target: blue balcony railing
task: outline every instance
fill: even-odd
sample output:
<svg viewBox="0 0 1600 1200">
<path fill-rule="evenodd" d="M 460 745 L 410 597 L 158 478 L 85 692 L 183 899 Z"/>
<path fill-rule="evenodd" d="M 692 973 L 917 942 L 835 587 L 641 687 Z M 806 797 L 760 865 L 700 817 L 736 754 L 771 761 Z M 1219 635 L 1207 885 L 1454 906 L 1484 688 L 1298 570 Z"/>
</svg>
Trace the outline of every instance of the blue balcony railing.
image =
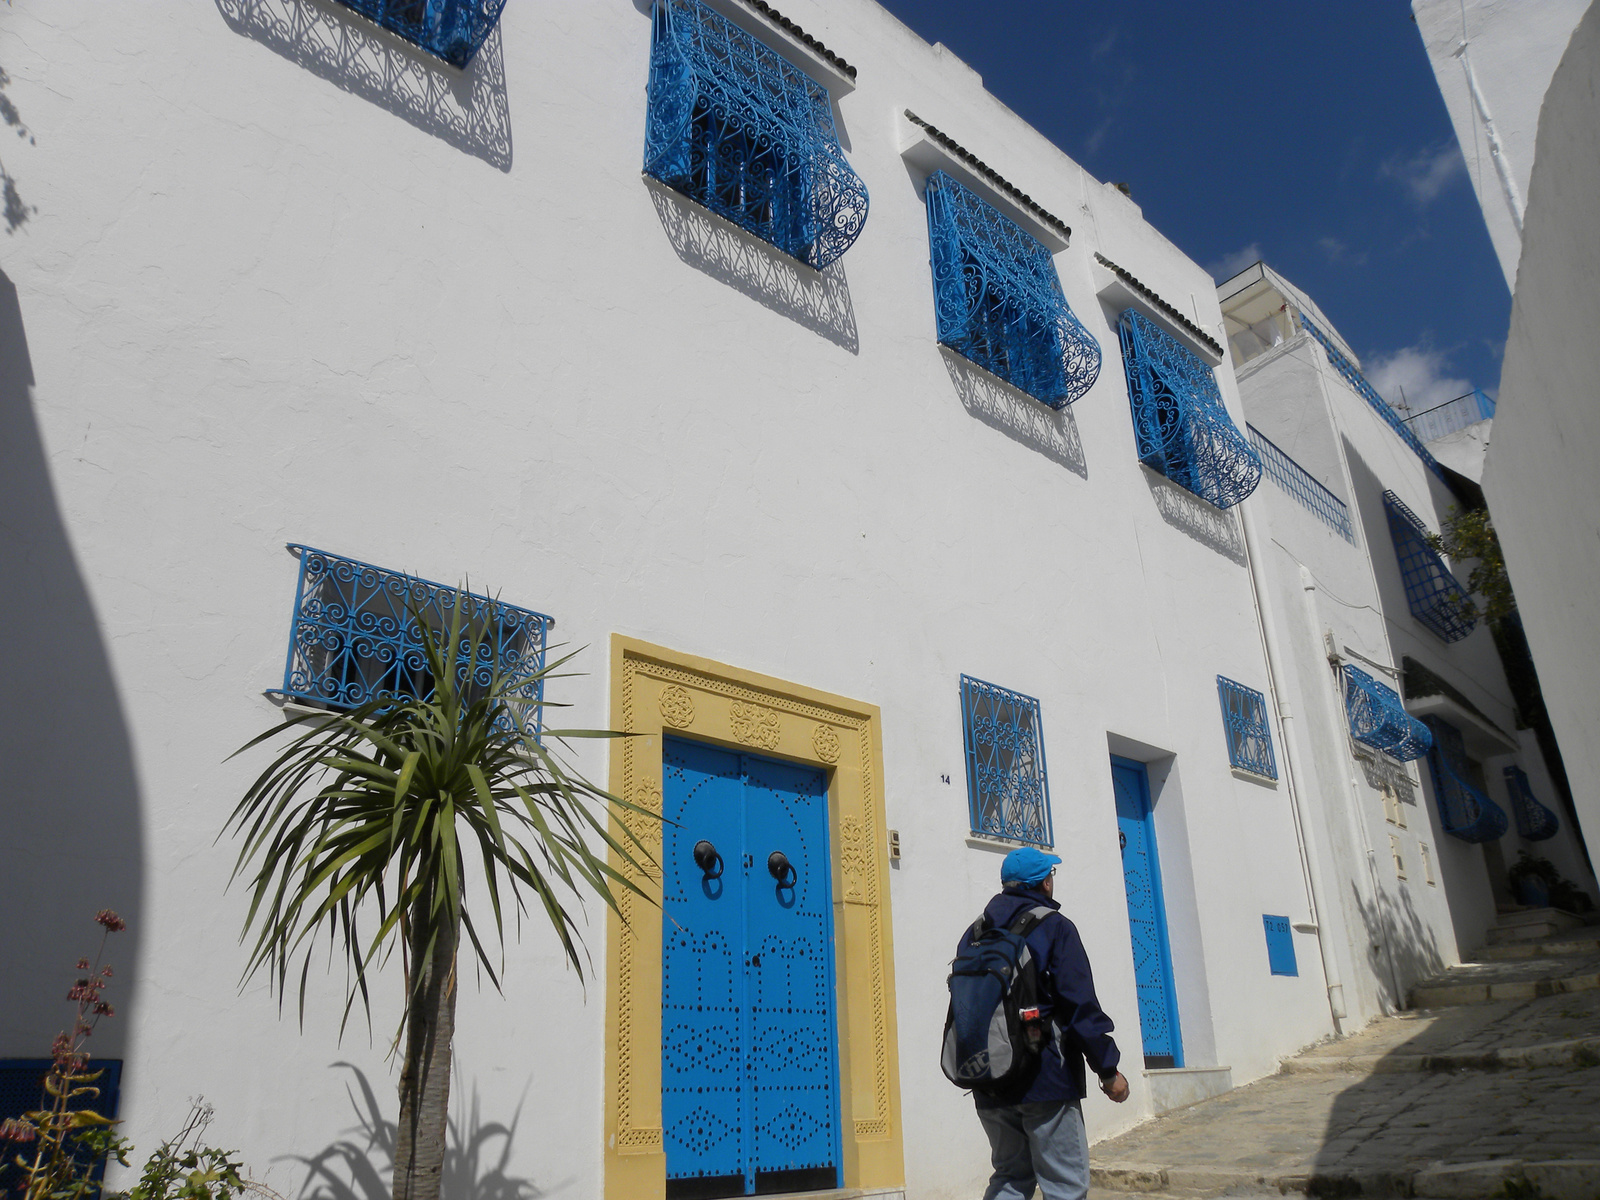
<svg viewBox="0 0 1600 1200">
<path fill-rule="evenodd" d="M 1470 770 L 1460 729 L 1434 715 L 1423 717 L 1433 736 L 1433 744 L 1427 755 L 1443 831 L 1461 840 L 1476 843 L 1496 840 L 1505 834 L 1510 824 L 1504 810 L 1468 780 Z"/>
<path fill-rule="evenodd" d="M 1246 772 L 1273 779 L 1278 776 L 1264 697 L 1262 693 L 1219 675 L 1217 682 L 1231 765 Z"/>
<path fill-rule="evenodd" d="M 1427 754 L 1433 743 L 1432 735 L 1426 725 L 1407 712 L 1398 693 L 1359 668 L 1346 664 L 1343 669 L 1345 678 L 1345 700 L 1351 737 L 1400 761 L 1413 761 Z"/>
<path fill-rule="evenodd" d="M 1477 622 L 1468 595 L 1427 540 L 1427 528 L 1416 514 L 1392 491 L 1384 491 L 1383 501 L 1409 608 L 1415 618 L 1446 642 L 1453 642 L 1469 636 Z"/>
<path fill-rule="evenodd" d="M 1052 845 L 1050 806 L 1038 700 L 962 674 L 960 684 L 971 823 L 973 833 L 1042 846 Z"/>
<path fill-rule="evenodd" d="M 1099 344 L 1077 318 L 1064 297 L 1053 258 L 1047 247 L 971 190 L 941 170 L 933 172 L 926 182 L 925 196 L 938 337 L 941 344 L 1053 409 L 1061 410 L 1086 393 L 1099 375 L 1102 358 Z"/>
<path fill-rule="evenodd" d="M 455 67 L 464 68 L 479 50 L 499 19 L 507 0 L 337 0 L 343 5 Z"/>
<path fill-rule="evenodd" d="M 1287 454 L 1248 423 L 1246 429 L 1251 443 L 1259 455 L 1266 474 L 1305 508 L 1353 545 L 1355 540 L 1347 505 Z"/>
<path fill-rule="evenodd" d="M 1504 768 L 1504 775 L 1518 832 L 1527 841 L 1540 841 L 1552 838 L 1560 828 L 1557 816 L 1534 797 L 1526 773 L 1519 767 L 1512 765 Z"/>
<path fill-rule="evenodd" d="M 1249 496 L 1258 486 L 1263 469 L 1260 456 L 1234 424 L 1225 407 L 1212 370 L 1204 362 L 1135 309 L 1124 310 L 1118 324 L 1140 461 L 1218 508 L 1228 508 Z"/>
<path fill-rule="evenodd" d="M 423 649 L 424 628 L 431 637 L 449 634 L 458 596 L 457 589 L 304 546 L 290 545 L 300 558 L 300 571 L 282 693 L 287 696 L 330 709 L 349 710 L 386 696 L 427 700 L 435 688 Z M 522 731 L 538 736 L 541 718 L 546 641 L 551 619 L 543 614 L 467 592 L 467 608 L 461 617 L 461 639 L 455 650 L 457 679 L 468 695 L 489 685 L 497 670 L 504 684 L 512 719 Z"/>
<path fill-rule="evenodd" d="M 820 270 L 842 255 L 854 242 L 868 218 L 868 191 L 847 161 L 836 134 L 829 91 L 752 34 L 696 0 L 655 0 L 643 172 L 794 258 Z"/>
</svg>

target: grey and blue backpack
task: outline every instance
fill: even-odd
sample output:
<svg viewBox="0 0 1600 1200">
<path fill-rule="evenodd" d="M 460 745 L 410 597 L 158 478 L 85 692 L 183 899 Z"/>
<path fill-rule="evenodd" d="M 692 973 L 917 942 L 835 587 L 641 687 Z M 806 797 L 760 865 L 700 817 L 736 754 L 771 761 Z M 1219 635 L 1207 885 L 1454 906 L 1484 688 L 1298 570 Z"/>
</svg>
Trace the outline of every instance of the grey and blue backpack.
<svg viewBox="0 0 1600 1200">
<path fill-rule="evenodd" d="M 941 1065 L 945 1076 L 959 1087 L 1002 1098 L 1022 1093 L 1035 1076 L 1046 1034 L 1040 1011 L 1039 967 L 1026 941 L 1027 934 L 1055 910 L 1039 906 L 1021 912 L 1006 928 L 999 928 L 982 915 L 971 927 L 952 964 L 948 982 L 950 1002 L 945 1024 Z"/>
</svg>

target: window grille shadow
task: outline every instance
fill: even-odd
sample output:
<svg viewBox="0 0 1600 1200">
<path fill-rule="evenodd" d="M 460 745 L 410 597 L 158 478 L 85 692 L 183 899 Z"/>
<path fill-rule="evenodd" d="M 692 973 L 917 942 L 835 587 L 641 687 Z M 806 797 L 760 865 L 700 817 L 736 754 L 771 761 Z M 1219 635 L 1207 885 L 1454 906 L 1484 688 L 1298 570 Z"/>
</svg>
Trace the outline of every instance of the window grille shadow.
<svg viewBox="0 0 1600 1200">
<path fill-rule="evenodd" d="M 852 354 L 859 353 L 858 329 L 842 258 L 819 272 L 797 261 L 647 178 L 651 199 L 672 248 L 682 262 L 753 299 L 770 310 L 815 333 Z"/>
<path fill-rule="evenodd" d="M 499 26 L 495 28 L 466 70 L 457 72 L 329 0 L 214 0 L 229 27 L 345 91 L 369 101 L 431 135 L 505 172 L 512 164 L 512 134 Z"/>
<path fill-rule="evenodd" d="M 1405 767 L 1384 755 L 1364 750 L 1356 751 L 1356 757 L 1359 762 L 1368 785 L 1376 791 L 1382 792 L 1386 786 L 1392 790 L 1399 801 L 1414 807 L 1418 804 L 1416 789 Z"/>
<path fill-rule="evenodd" d="M 1144 474 L 1157 508 L 1164 520 L 1170 525 L 1240 566 L 1247 566 L 1247 559 L 1242 530 L 1232 511 L 1216 508 L 1179 485 L 1146 468 Z"/>
<path fill-rule="evenodd" d="M 0 808 L 6 819 L 0 844 L 0 1016 L 0 1056 L 43 1057 L 73 1010 L 64 998 L 75 961 L 100 941 L 92 918 L 99 908 L 112 908 L 128 921 L 128 930 L 109 939 L 105 951 L 116 972 L 108 997 L 118 1015 L 98 1028 L 89 1048 L 96 1057 L 121 1058 L 141 1001 L 136 987 L 144 925 L 141 898 L 146 886 L 143 805 L 125 709 L 110 661 L 104 620 L 94 604 L 58 499 L 58 475 L 44 442 L 36 413 L 34 372 L 17 287 L 0 270 L 0 513 L 0 563 L 4 563 L 5 587 L 0 589 L 0 659 L 9 685 L 0 694 Z"/>
<path fill-rule="evenodd" d="M 331 1066 L 349 1071 L 346 1089 L 356 1123 L 311 1156 L 285 1156 L 304 1167 L 307 1175 L 297 1195 L 300 1200 L 391 1200 L 397 1124 L 385 1108 L 398 1109 L 397 1097 L 385 1105 L 364 1073 L 350 1062 L 336 1062 Z M 453 1068 L 451 1107 L 441 1181 L 442 1200 L 538 1200 L 552 1192 L 508 1171 L 522 1112 L 521 1099 L 508 1124 L 484 1119 L 476 1085 L 463 1099 L 464 1083 L 458 1070 Z M 560 1192 L 570 1181 L 553 1189 Z"/>
<path fill-rule="evenodd" d="M 997 379 L 946 347 L 939 346 L 944 366 L 963 405 L 972 416 L 1087 480 L 1088 472 L 1083 446 L 1071 407 L 1055 411 Z"/>
</svg>

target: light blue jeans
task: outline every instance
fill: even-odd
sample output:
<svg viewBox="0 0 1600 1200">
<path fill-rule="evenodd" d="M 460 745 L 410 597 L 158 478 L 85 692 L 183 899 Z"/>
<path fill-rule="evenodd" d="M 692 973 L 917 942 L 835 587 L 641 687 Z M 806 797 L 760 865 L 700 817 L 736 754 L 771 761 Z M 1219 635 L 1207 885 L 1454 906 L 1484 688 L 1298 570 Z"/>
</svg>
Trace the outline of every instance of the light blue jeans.
<svg viewBox="0 0 1600 1200">
<path fill-rule="evenodd" d="M 1088 1144 L 1078 1100 L 1030 1103 L 976 1110 L 991 1143 L 993 1174 L 982 1200 L 1031 1200 L 1037 1183 L 1043 1200 L 1085 1200 L 1089 1183 Z"/>
</svg>

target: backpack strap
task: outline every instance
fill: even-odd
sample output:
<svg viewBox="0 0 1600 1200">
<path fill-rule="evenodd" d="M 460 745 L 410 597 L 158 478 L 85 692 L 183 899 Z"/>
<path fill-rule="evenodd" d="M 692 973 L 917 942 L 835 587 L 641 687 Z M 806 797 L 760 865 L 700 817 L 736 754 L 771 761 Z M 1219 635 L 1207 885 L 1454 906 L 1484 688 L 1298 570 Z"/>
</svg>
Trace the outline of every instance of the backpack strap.
<svg viewBox="0 0 1600 1200">
<path fill-rule="evenodd" d="M 1032 908 L 1018 915 L 1012 922 L 1008 928 L 1010 932 L 1025 937 L 1048 917 L 1054 914 L 1057 910 L 1041 905 Z"/>
</svg>

